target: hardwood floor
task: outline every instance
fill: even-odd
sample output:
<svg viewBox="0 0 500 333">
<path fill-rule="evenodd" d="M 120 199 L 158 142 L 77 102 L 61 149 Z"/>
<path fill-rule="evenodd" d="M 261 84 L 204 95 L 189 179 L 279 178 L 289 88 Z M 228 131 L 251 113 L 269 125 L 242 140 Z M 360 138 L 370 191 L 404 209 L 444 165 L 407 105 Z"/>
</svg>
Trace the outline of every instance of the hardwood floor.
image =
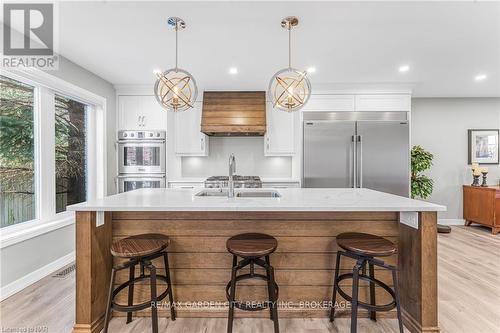
<svg viewBox="0 0 500 333">
<path fill-rule="evenodd" d="M 498 255 L 500 251 L 500 236 L 492 236 L 487 228 L 474 227 L 452 227 L 452 234 L 443 234 L 438 236 L 439 302 L 439 322 L 443 333 L 500 333 L 500 261 Z M 0 303 L 0 326 L 3 332 L 22 332 L 24 328 L 33 329 L 39 328 L 38 332 L 48 332 L 53 333 L 70 332 L 74 321 L 75 303 L 74 272 L 66 278 L 62 279 L 47 277 Z M 179 318 L 175 322 L 165 319 L 160 319 L 161 332 L 176 333 L 191 333 L 196 332 L 213 333 L 226 332 L 226 318 Z M 326 319 L 280 319 L 281 332 L 303 332 L 307 333 L 326 332 L 340 333 L 349 331 L 349 318 L 337 318 L 334 325 Z M 150 318 L 138 318 L 126 326 L 124 316 L 111 320 L 110 332 L 150 332 Z M 397 322 L 393 319 L 379 319 L 376 324 L 367 319 L 359 319 L 358 333 L 384 333 L 397 332 Z M 273 332 L 271 320 L 255 319 L 236 319 L 234 329 L 234 333 Z"/>
</svg>

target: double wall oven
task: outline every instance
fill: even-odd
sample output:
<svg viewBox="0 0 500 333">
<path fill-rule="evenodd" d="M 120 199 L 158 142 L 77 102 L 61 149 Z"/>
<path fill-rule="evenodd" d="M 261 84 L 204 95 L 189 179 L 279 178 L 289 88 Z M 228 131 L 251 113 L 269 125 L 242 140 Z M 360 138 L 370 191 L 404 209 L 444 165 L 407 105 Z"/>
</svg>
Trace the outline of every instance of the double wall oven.
<svg viewBox="0 0 500 333">
<path fill-rule="evenodd" d="M 141 188 L 152 188 L 165 187 L 166 183 L 166 135 L 165 131 L 145 131 L 123 130 L 118 132 L 118 148 L 119 174 L 117 178 L 118 182 L 118 189 L 119 193 Z"/>
</svg>

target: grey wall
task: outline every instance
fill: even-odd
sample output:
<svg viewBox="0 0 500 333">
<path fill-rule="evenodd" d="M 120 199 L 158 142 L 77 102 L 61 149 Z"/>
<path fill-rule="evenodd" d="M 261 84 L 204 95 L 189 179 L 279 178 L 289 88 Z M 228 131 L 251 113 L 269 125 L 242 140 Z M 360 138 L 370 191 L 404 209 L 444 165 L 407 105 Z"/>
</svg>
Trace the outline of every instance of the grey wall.
<svg viewBox="0 0 500 333">
<path fill-rule="evenodd" d="M 434 154 L 434 165 L 427 174 L 434 180 L 434 191 L 429 201 L 445 205 L 449 208 L 446 213 L 440 213 L 440 218 L 449 219 L 462 219 L 462 185 L 470 183 L 472 178 L 469 165 L 467 163 L 467 130 L 477 128 L 500 129 L 500 98 L 413 98 L 412 103 L 412 144 L 419 145 Z M 488 178 L 490 184 L 497 184 L 500 177 L 500 165 L 488 165 L 490 171 Z"/>
<path fill-rule="evenodd" d="M 10 246 L 0 250 L 0 260 L 2 267 L 0 278 L 0 286 L 3 287 L 52 262 L 74 251 L 75 249 L 75 226 L 73 224 Z"/>
<path fill-rule="evenodd" d="M 75 234 L 74 225 L 70 225 L 25 241 L 0 249 L 0 259 L 3 267 L 8 267 L 8 269 L 2 269 L 0 277 L 0 288 L 74 251 L 75 247 Z M 114 179 L 116 172 L 116 164 L 114 150 L 116 119 L 115 90 L 113 85 L 81 67 L 60 56 L 59 71 L 49 71 L 48 73 L 75 85 L 106 98 L 107 148 L 107 184 L 108 194 L 115 193 Z"/>
</svg>

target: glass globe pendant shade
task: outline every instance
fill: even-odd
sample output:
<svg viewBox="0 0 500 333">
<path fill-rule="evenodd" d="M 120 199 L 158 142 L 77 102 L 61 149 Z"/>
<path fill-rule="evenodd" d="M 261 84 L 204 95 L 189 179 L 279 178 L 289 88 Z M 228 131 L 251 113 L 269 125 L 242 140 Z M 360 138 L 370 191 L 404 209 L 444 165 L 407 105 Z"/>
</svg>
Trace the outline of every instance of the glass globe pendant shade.
<svg viewBox="0 0 500 333">
<path fill-rule="evenodd" d="M 186 110 L 193 107 L 197 97 L 197 86 L 194 77 L 188 72 L 182 69 L 178 68 L 178 31 L 186 28 L 186 24 L 184 20 L 178 17 L 169 17 L 167 21 L 168 25 L 175 31 L 175 67 L 162 72 L 163 71 L 158 70 L 154 72 L 157 78 L 154 88 L 154 93 L 157 100 L 163 108 L 167 110 L 177 112 Z"/>
<path fill-rule="evenodd" d="M 197 86 L 194 77 L 187 71 L 177 68 L 169 69 L 163 72 L 159 71 L 155 73 L 157 78 L 154 88 L 155 97 L 162 107 L 170 111 L 178 112 L 186 110 L 193 107 L 193 103 L 196 101 L 197 95 Z"/>
<path fill-rule="evenodd" d="M 280 26 L 288 31 L 288 68 L 283 69 L 274 74 L 270 81 L 268 91 L 268 96 L 274 107 L 289 112 L 296 111 L 302 108 L 307 102 L 311 93 L 311 84 L 307 75 L 307 71 L 301 71 L 292 67 L 291 62 L 291 34 L 292 28 L 297 26 L 299 22 L 298 18 L 294 16 L 289 16 L 282 19 Z"/>
<path fill-rule="evenodd" d="M 273 102 L 273 107 L 277 107 L 279 109 L 290 112 L 301 109 L 307 102 L 310 96 L 311 89 L 311 85 L 306 71 L 302 71 L 292 68 L 287 68 L 281 70 L 274 74 L 270 81 L 268 91 L 268 98 Z"/>
</svg>

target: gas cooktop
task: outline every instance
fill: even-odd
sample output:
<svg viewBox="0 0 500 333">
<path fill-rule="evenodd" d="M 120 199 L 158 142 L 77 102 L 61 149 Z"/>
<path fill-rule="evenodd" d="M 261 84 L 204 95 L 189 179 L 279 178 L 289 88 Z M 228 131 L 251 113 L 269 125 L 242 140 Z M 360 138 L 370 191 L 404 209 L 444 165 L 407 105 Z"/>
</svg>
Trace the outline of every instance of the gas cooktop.
<svg viewBox="0 0 500 333">
<path fill-rule="evenodd" d="M 234 175 L 233 178 L 235 188 L 262 188 L 262 182 L 259 176 L 248 176 Z M 228 186 L 229 176 L 212 176 L 207 178 L 205 182 L 205 188 L 223 188 Z"/>
</svg>

